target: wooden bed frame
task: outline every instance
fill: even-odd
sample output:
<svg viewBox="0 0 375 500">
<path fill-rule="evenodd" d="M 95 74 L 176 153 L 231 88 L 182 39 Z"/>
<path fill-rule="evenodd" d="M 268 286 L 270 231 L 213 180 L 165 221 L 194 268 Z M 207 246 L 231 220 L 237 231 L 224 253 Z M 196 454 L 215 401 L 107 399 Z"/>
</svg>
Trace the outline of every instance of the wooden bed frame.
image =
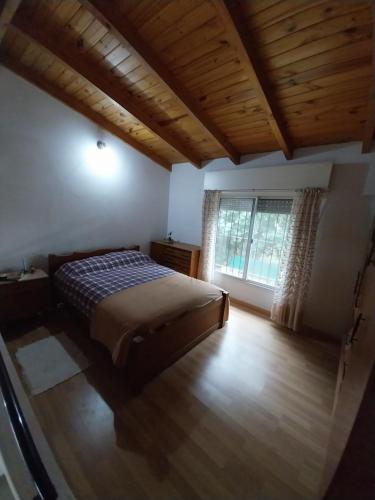
<svg viewBox="0 0 375 500">
<path fill-rule="evenodd" d="M 224 326 L 228 318 L 229 308 L 229 293 L 222 290 L 222 295 L 219 299 L 176 319 L 153 334 L 144 337 L 142 341 L 132 341 L 126 365 L 122 370 L 125 372 L 129 387 L 133 393 L 140 393 L 144 385 L 203 340 L 215 330 Z M 63 264 L 70 262 L 117 251 L 139 250 L 139 246 L 134 246 L 129 248 L 103 249 L 85 252 L 76 252 L 65 255 L 58 255 L 50 254 L 48 258 L 49 262 L 49 273 L 52 280 L 55 273 Z M 89 322 L 80 312 L 69 304 L 66 304 L 84 321 L 87 327 Z M 64 302 L 63 298 L 58 298 Z"/>
</svg>

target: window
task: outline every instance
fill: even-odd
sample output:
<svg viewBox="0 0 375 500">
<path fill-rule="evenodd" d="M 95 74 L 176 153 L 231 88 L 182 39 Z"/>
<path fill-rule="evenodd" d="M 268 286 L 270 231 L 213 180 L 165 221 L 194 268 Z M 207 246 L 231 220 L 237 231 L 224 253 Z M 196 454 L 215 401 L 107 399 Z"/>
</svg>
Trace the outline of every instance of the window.
<svg viewBox="0 0 375 500">
<path fill-rule="evenodd" d="M 217 233 L 215 263 L 218 271 L 234 276 L 266 285 L 274 286 L 278 275 L 282 250 L 284 246 L 292 203 L 292 199 L 278 198 L 228 198 L 222 197 L 220 205 Z"/>
<path fill-rule="evenodd" d="M 245 269 L 246 256 L 250 235 L 250 229 L 252 218 L 254 199 L 250 198 L 222 198 L 220 205 L 216 245 L 215 262 L 220 271 L 239 277 L 243 277 Z"/>
</svg>

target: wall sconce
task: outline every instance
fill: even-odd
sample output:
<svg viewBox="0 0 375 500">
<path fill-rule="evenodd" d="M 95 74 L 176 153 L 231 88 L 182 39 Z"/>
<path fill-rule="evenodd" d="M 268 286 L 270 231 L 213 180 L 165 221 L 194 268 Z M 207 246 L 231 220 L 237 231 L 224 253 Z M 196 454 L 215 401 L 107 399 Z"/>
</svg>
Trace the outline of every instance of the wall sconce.
<svg viewBox="0 0 375 500">
<path fill-rule="evenodd" d="M 92 172 L 101 177 L 112 177 L 116 172 L 118 168 L 119 164 L 119 160 L 117 156 L 113 150 L 112 151 L 111 145 L 107 145 L 107 143 L 100 139 L 95 142 L 93 142 L 87 147 L 85 155 L 87 164 L 90 168 Z"/>
</svg>

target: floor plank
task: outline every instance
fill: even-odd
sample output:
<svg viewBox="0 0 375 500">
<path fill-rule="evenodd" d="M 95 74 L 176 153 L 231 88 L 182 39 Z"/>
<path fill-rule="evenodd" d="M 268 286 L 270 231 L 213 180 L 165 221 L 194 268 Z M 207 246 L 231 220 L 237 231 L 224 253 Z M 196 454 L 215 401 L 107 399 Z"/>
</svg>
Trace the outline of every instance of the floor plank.
<svg viewBox="0 0 375 500">
<path fill-rule="evenodd" d="M 317 499 L 328 436 L 339 348 L 333 344 L 280 330 L 272 325 L 270 321 L 238 307 L 232 307 L 229 322 L 225 328 L 214 333 L 148 385 L 140 396 L 131 399 L 127 394 L 121 375 L 111 365 L 109 357 L 103 349 L 84 335 L 76 322 L 64 309 L 49 317 L 18 325 L 7 332 L 7 345 L 14 358 L 16 349 L 49 334 L 67 333 L 94 363 L 89 369 L 46 392 L 32 398 L 33 406 L 54 452 L 75 494 L 81 499 L 116 499 L 125 498 L 148 499 L 242 498 L 261 499 Z"/>
</svg>

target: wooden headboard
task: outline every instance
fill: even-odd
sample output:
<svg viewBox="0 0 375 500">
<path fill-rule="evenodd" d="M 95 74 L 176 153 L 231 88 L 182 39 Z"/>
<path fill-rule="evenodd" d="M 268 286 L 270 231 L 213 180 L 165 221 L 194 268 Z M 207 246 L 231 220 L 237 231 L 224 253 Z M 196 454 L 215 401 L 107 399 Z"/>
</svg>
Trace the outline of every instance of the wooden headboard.
<svg viewBox="0 0 375 500">
<path fill-rule="evenodd" d="M 48 261 L 49 275 L 51 279 L 56 272 L 63 264 L 74 261 L 85 259 L 90 257 L 103 255 L 111 252 L 115 252 L 131 250 L 135 250 L 139 251 L 140 248 L 138 244 L 133 246 L 129 247 L 99 249 L 90 251 L 82 252 L 74 252 L 70 254 L 61 254 L 63 255 L 49 254 L 48 257 Z"/>
</svg>

